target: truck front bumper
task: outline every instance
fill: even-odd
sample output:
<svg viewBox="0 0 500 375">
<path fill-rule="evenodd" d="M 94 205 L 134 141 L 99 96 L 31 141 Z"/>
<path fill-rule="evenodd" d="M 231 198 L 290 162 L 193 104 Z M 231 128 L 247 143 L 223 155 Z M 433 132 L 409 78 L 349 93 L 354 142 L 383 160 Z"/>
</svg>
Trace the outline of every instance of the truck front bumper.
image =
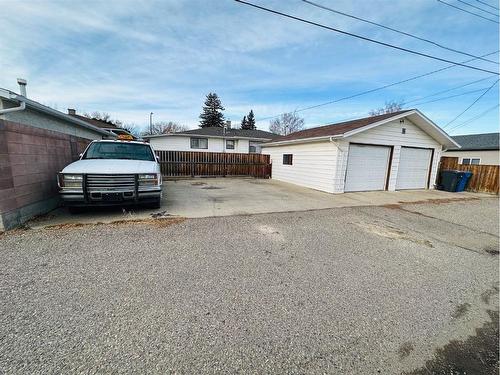
<svg viewBox="0 0 500 375">
<path fill-rule="evenodd" d="M 111 191 L 86 193 L 81 191 L 60 191 L 60 197 L 66 206 L 107 206 L 133 204 L 143 204 L 154 203 L 162 198 L 162 191 L 160 186 L 158 189 L 152 190 L 132 192 L 128 191 Z"/>
</svg>

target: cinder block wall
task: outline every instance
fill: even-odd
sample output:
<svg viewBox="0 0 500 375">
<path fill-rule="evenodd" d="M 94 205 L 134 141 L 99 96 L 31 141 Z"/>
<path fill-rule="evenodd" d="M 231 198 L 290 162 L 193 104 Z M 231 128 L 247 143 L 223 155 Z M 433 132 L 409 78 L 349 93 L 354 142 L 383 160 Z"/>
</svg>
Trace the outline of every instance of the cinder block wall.
<svg viewBox="0 0 500 375">
<path fill-rule="evenodd" d="M 20 225 L 32 217 L 47 212 L 56 207 L 59 203 L 57 188 L 56 174 L 68 164 L 77 159 L 79 154 L 83 151 L 90 140 L 71 135 L 0 119 L 0 230 L 7 230 Z"/>
</svg>

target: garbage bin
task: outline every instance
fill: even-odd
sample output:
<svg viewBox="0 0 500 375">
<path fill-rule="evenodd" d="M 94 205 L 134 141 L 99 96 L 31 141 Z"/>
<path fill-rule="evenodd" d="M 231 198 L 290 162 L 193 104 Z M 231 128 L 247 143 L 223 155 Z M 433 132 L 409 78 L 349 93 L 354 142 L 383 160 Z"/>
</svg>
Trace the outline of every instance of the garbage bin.
<svg viewBox="0 0 500 375">
<path fill-rule="evenodd" d="M 456 187 L 456 192 L 460 192 L 464 191 L 471 176 L 472 176 L 472 172 L 466 171 L 462 171 L 459 173 L 458 180 Z"/>
<path fill-rule="evenodd" d="M 451 192 L 455 192 L 456 190 L 457 185 L 459 181 L 459 177 L 460 171 L 452 170 L 445 170 L 441 172 L 441 183 L 439 187 L 441 191 L 442 190 L 443 190 Z"/>
</svg>

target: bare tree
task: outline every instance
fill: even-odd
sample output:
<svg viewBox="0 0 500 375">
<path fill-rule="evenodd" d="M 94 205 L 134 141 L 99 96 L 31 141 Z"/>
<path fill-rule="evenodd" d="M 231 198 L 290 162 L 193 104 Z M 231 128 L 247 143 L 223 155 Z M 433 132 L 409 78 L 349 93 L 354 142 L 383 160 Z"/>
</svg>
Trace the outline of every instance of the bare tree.
<svg viewBox="0 0 500 375">
<path fill-rule="evenodd" d="M 385 106 L 377 109 L 372 109 L 369 113 L 370 116 L 372 116 L 391 113 L 396 112 L 402 110 L 405 101 L 401 101 L 391 100 L 385 102 Z"/>
<path fill-rule="evenodd" d="M 150 135 L 174 133 L 188 130 L 188 128 L 184 125 L 182 125 L 178 123 L 170 121 L 160 121 L 162 122 L 157 122 L 153 124 L 153 127 L 152 132 L 148 129 L 147 131 L 142 134 L 146 135 Z"/>
<path fill-rule="evenodd" d="M 285 135 L 302 130 L 304 127 L 305 122 L 304 119 L 298 116 L 294 113 L 285 113 L 276 118 L 271 121 L 269 127 L 269 131 L 276 134 Z"/>
<path fill-rule="evenodd" d="M 136 137 L 139 137 L 141 133 L 141 129 L 140 128 L 137 124 L 133 123 L 126 123 L 128 124 L 123 124 L 122 123 L 121 128 L 127 131 L 131 134 Z"/>
<path fill-rule="evenodd" d="M 110 115 L 105 112 L 101 112 L 95 111 L 90 114 L 86 113 L 83 114 L 85 117 L 100 121 L 107 123 L 111 125 L 114 125 L 118 127 L 122 127 L 122 123 L 121 121 L 112 119 Z"/>
</svg>

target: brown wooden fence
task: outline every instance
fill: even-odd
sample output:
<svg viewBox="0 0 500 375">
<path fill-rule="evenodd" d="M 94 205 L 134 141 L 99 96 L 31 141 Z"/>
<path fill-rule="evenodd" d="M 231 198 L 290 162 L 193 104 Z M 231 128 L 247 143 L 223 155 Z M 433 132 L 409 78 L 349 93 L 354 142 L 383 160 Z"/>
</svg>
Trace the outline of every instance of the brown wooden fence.
<svg viewBox="0 0 500 375">
<path fill-rule="evenodd" d="M 271 169 L 270 156 L 261 154 L 229 153 L 207 152 L 171 151 L 155 151 L 160 159 L 161 171 L 163 176 L 167 177 L 182 176 L 249 176 L 261 178 L 270 178 L 271 174 Z"/>
<path fill-rule="evenodd" d="M 458 157 L 442 157 L 440 161 L 440 167 L 439 172 L 446 170 L 455 170 L 468 171 L 472 172 L 472 176 L 466 188 L 467 191 L 480 192 L 485 192 L 499 194 L 499 179 L 500 177 L 498 165 L 466 165 L 458 164 Z"/>
</svg>

